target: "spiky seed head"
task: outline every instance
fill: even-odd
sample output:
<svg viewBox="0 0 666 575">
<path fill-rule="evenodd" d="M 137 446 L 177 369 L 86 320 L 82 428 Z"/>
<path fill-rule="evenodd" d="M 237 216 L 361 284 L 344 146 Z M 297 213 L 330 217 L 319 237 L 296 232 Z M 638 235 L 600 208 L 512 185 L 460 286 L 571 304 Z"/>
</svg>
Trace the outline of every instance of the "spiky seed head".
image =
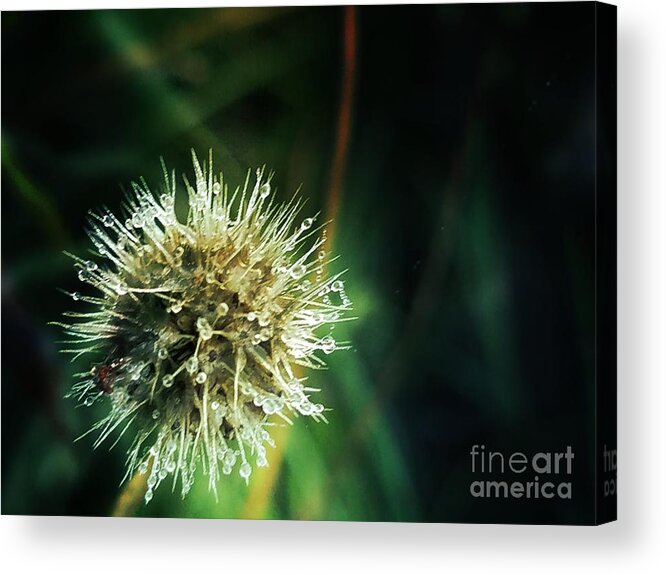
<svg viewBox="0 0 666 575">
<path fill-rule="evenodd" d="M 345 320 L 351 305 L 339 273 L 330 277 L 324 270 L 330 261 L 324 249 L 325 232 L 316 215 L 298 220 L 302 201 L 296 196 L 286 205 L 274 202 L 271 186 L 272 175 L 260 169 L 231 194 L 221 175 L 213 174 L 212 157 L 202 166 L 193 151 L 194 184 L 183 178 L 187 196 L 187 216 L 181 219 L 176 214 L 177 179 L 164 168 L 165 188 L 159 196 L 154 195 L 143 180 L 133 184 L 121 219 L 106 209 L 91 215 L 88 232 L 98 257 L 96 262 L 73 256 L 80 280 L 96 289 L 97 295 L 71 294 L 73 299 L 89 304 L 93 311 L 66 314 L 72 322 L 61 324 L 71 337 L 69 354 L 93 354 L 94 362 L 89 372 L 81 373 L 70 394 L 87 407 L 100 400 L 109 404 L 109 413 L 90 430 L 98 432 L 95 448 L 112 434 L 118 437 L 130 429 L 134 438 L 128 453 L 126 479 L 136 472 L 150 472 L 145 500 L 150 502 L 155 488 L 169 476 L 185 497 L 192 484 L 196 468 L 200 463 L 214 492 L 221 473 L 230 474 L 235 468 L 247 483 L 253 466 L 268 466 L 267 446 L 274 446 L 269 427 L 301 414 L 325 422 L 324 406 L 311 398 L 316 389 L 309 388 L 294 366 L 316 369 L 325 367 L 324 356 L 347 346 L 346 342 L 336 342 L 330 331 L 335 323 Z"/>
</svg>

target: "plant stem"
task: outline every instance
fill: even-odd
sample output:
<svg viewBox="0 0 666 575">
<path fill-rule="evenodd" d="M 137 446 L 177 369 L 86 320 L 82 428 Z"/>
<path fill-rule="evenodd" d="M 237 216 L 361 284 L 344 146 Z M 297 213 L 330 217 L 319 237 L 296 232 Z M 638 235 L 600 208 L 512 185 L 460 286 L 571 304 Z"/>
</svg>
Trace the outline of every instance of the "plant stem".
<svg viewBox="0 0 666 575">
<path fill-rule="evenodd" d="M 144 496 L 147 489 L 147 481 L 148 473 L 143 474 L 137 473 L 130 481 L 125 484 L 116 502 L 112 511 L 111 516 L 116 517 L 130 517 L 134 515 L 140 504 Z"/>
</svg>

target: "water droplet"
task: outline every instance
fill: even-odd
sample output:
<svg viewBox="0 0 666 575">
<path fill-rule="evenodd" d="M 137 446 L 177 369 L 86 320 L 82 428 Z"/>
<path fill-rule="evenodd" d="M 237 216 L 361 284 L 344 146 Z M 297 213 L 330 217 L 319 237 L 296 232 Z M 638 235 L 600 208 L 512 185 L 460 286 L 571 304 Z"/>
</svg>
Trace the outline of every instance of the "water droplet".
<svg viewBox="0 0 666 575">
<path fill-rule="evenodd" d="M 81 294 L 78 292 L 73 292 L 71 295 L 72 299 L 75 301 L 79 301 L 81 298 Z"/>
<path fill-rule="evenodd" d="M 196 377 L 195 379 L 196 383 L 201 384 L 202 384 L 207 380 L 207 376 L 206 373 L 202 372 L 199 372 Z"/>
<path fill-rule="evenodd" d="M 162 380 L 162 384 L 165 388 L 169 388 L 173 385 L 174 381 L 174 377 L 172 374 L 168 374 L 164 376 Z"/>
<path fill-rule="evenodd" d="M 98 265 L 95 262 L 91 261 L 87 261 L 85 265 L 86 266 L 86 270 L 90 272 L 96 271 L 98 269 Z"/>
<path fill-rule="evenodd" d="M 153 492 L 152 489 L 149 488 L 146 492 L 144 498 L 145 498 L 145 502 L 148 503 L 152 500 L 153 496 Z"/>
<path fill-rule="evenodd" d="M 298 279 L 302 277 L 306 273 L 307 269 L 305 265 L 301 264 L 297 264 L 292 267 L 292 268 L 290 272 L 291 277 L 294 279 Z"/>
<path fill-rule="evenodd" d="M 199 363 L 198 360 L 199 359 L 195 356 L 191 356 L 185 363 L 185 367 L 188 372 L 188 373 L 193 374 L 197 371 Z"/>
<path fill-rule="evenodd" d="M 148 462 L 147 460 L 141 463 L 138 468 L 138 472 L 141 474 L 145 474 L 147 472 L 149 463 Z"/>
<path fill-rule="evenodd" d="M 213 193 L 214 195 L 218 195 L 221 191 L 221 186 L 219 182 L 215 182 L 213 185 Z"/>
<path fill-rule="evenodd" d="M 84 405 L 88 407 L 92 405 L 94 402 L 94 398 L 92 397 L 87 397 L 84 401 Z"/>
<path fill-rule="evenodd" d="M 164 348 L 160 348 L 157 354 L 158 358 L 162 360 L 167 358 L 168 356 L 168 351 Z"/>
<path fill-rule="evenodd" d="M 183 256 L 185 251 L 183 247 L 184 246 L 177 246 L 174 250 L 174 254 L 176 258 L 179 258 Z"/>
<path fill-rule="evenodd" d="M 270 321 L 270 318 L 268 313 L 267 312 L 263 312 L 258 315 L 258 322 L 261 327 L 265 327 L 269 325 Z"/>
<path fill-rule="evenodd" d="M 343 290 L 344 289 L 344 285 L 342 281 L 340 280 L 335 280 L 331 285 L 331 290 L 335 292 L 339 292 Z"/>
<path fill-rule="evenodd" d="M 224 302 L 217 305 L 216 312 L 219 316 L 224 316 L 228 313 L 229 309 L 229 308 L 228 304 L 224 303 Z"/>
<path fill-rule="evenodd" d="M 334 339 L 330 336 L 326 336 L 326 337 L 322 339 L 321 343 L 323 351 L 327 354 L 332 353 L 336 348 L 336 343 Z"/>
<path fill-rule="evenodd" d="M 116 286 L 115 290 L 118 295 L 123 295 L 127 293 L 127 286 L 121 283 L 118 283 Z"/>
<path fill-rule="evenodd" d="M 301 228 L 302 230 L 306 230 L 310 228 L 313 224 L 314 221 L 313 218 L 306 218 L 301 224 Z"/>
<path fill-rule="evenodd" d="M 213 331 L 210 325 L 206 319 L 202 317 L 199 317 L 196 324 L 199 332 L 200 337 L 204 340 L 210 340 L 213 334 Z"/>
<path fill-rule="evenodd" d="M 206 279 L 207 283 L 214 283 L 215 281 L 215 273 L 211 271 L 206 274 Z"/>
<path fill-rule="evenodd" d="M 266 182 L 260 188 L 260 198 L 265 199 L 270 195 L 271 189 L 270 183 Z"/>
<path fill-rule="evenodd" d="M 152 413 L 152 418 L 155 420 L 159 418 L 160 414 L 161 413 L 157 410 L 154 410 Z"/>
<path fill-rule="evenodd" d="M 127 219 L 125 222 L 125 226 L 127 229 L 131 229 L 133 226 L 132 221 L 131 219 Z"/>
<path fill-rule="evenodd" d="M 177 314 L 178 313 L 181 311 L 182 311 L 182 302 L 176 302 L 172 304 L 171 309 L 172 312 Z"/>
<path fill-rule="evenodd" d="M 113 224 L 113 218 L 109 215 L 104 215 L 101 220 L 103 225 L 106 227 L 111 227 Z"/>
<path fill-rule="evenodd" d="M 249 312 L 247 315 L 247 317 L 248 321 L 253 322 L 257 317 L 256 313 L 254 312 Z"/>
<path fill-rule="evenodd" d="M 211 404 L 211 409 L 214 411 L 218 410 L 220 406 L 220 403 L 217 401 L 213 401 Z"/>
<path fill-rule="evenodd" d="M 176 467 L 176 465 L 174 461 L 172 460 L 173 461 L 169 461 L 166 466 L 166 470 L 168 473 L 172 473 L 175 471 Z"/>
<path fill-rule="evenodd" d="M 247 462 L 243 462 L 240 467 L 239 472 L 240 476 L 247 481 L 249 478 L 252 472 L 251 465 Z"/>
<path fill-rule="evenodd" d="M 230 449 L 226 452 L 224 459 L 224 463 L 232 468 L 235 464 L 236 460 L 236 453 Z"/>
</svg>

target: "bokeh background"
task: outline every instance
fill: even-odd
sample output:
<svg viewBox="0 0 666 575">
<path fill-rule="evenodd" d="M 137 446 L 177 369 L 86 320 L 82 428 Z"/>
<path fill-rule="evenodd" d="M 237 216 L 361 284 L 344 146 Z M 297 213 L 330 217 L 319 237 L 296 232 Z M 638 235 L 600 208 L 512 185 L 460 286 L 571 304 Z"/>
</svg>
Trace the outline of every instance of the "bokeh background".
<svg viewBox="0 0 666 575">
<path fill-rule="evenodd" d="M 224 479 L 217 502 L 201 481 L 184 501 L 163 486 L 150 505 L 131 510 L 141 516 L 288 518 L 354 520 L 578 522 L 590 520 L 592 431 L 593 384 L 594 46 L 592 4 L 493 5 L 36 12 L 2 13 L 2 513 L 18 514 L 107 515 L 117 506 L 127 444 L 92 451 L 90 438 L 72 442 L 98 418 L 103 407 L 79 409 L 63 397 L 80 367 L 57 353 L 59 328 L 47 325 L 73 304 L 58 288 L 74 292 L 79 282 L 63 250 L 83 254 L 89 246 L 83 231 L 87 211 L 103 204 L 118 210 L 127 183 L 141 176 L 160 186 L 160 155 L 181 173 L 190 170 L 190 147 L 205 155 L 210 147 L 229 181 L 241 183 L 247 168 L 265 164 L 276 171 L 278 194 L 286 199 L 300 183 L 310 210 L 321 210 L 336 219 L 331 234 L 359 319 L 335 330 L 353 341 L 354 350 L 330 355 L 330 370 L 312 375 L 331 414 L 328 426 L 299 421 L 278 431 L 278 448 L 269 453 L 270 468 L 255 472 L 248 488 L 236 476 Z M 504 451 L 576 450 L 573 502 L 477 501 L 469 497 L 469 449 L 477 442 Z"/>
</svg>

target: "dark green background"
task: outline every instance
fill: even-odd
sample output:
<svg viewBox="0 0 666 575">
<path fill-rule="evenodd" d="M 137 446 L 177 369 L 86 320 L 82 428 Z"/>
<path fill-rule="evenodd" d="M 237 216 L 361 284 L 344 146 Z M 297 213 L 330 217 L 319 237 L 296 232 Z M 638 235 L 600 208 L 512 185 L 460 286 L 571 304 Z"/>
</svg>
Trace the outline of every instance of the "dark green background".
<svg viewBox="0 0 666 575">
<path fill-rule="evenodd" d="M 337 329 L 353 340 L 354 350 L 331 355 L 331 370 L 313 375 L 331 412 L 329 426 L 298 421 L 290 433 L 276 479 L 257 509 L 247 514 L 249 490 L 236 478 L 223 478 L 217 503 L 201 481 L 184 502 L 164 486 L 140 515 L 442 521 L 588 522 L 592 520 L 594 207 L 594 11 L 592 3 L 360 8 L 352 12 L 357 30 L 351 132 L 336 224 L 335 251 L 342 255 L 338 269 L 349 266 L 348 289 L 360 320 Z M 83 255 L 89 246 L 84 234 L 86 212 L 103 204 L 117 211 L 124 186 L 141 175 L 157 187 L 160 183 L 159 156 L 180 171 L 188 171 L 190 147 L 205 155 L 212 146 L 216 163 L 231 182 L 241 182 L 247 168 L 265 164 L 276 171 L 277 194 L 286 199 L 301 182 L 311 212 L 326 207 L 336 146 L 344 64 L 344 9 L 316 8 L 2 13 L 2 513 L 108 515 L 118 495 L 124 460 L 124 446 L 92 452 L 90 438 L 72 443 L 100 414 L 62 399 L 78 368 L 56 352 L 59 329 L 46 325 L 74 303 L 56 290 L 80 290 L 64 249 Z M 469 496 L 469 449 L 477 442 L 502 451 L 576 450 L 573 502 L 476 501 Z"/>
</svg>

